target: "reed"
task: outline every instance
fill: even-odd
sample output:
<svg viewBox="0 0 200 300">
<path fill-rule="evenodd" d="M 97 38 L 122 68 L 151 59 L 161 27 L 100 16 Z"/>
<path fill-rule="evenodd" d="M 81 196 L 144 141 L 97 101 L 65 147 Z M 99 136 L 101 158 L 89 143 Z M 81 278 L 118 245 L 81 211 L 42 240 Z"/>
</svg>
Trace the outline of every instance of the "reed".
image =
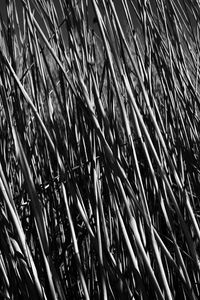
<svg viewBox="0 0 200 300">
<path fill-rule="evenodd" d="M 199 284 L 200 272 L 199 249 L 200 236 L 199 217 L 200 208 L 199 169 L 200 104 L 199 73 L 199 20 L 200 8 L 198 0 L 157 0 L 153 1 L 129 0 L 108 1 L 104 0 L 64 1 L 42 0 L 6 0 L 6 15 L 0 17 L 0 176 L 0 299 L 96 299 L 124 299 L 147 300 L 198 299 L 200 295 Z"/>
</svg>

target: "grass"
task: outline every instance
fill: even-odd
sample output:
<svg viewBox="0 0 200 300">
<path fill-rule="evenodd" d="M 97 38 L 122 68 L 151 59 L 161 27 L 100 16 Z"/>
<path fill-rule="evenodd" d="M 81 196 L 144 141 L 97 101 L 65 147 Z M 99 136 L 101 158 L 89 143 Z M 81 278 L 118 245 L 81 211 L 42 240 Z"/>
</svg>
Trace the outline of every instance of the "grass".
<svg viewBox="0 0 200 300">
<path fill-rule="evenodd" d="M 6 0 L 6 14 L 0 18 L 1 37 L 0 58 L 0 276 L 0 299 L 139 299 L 143 300 L 154 299 L 198 299 L 200 295 L 199 285 L 200 271 L 199 249 L 200 235 L 199 219 L 200 215 L 199 162 L 200 108 L 199 96 L 199 17 L 200 7 L 197 0 L 120 1 L 120 12 L 113 1 L 98 0 L 86 1 L 61 1 L 55 7 L 53 1 L 21 1 L 21 6 L 17 8 L 15 0 Z"/>
</svg>

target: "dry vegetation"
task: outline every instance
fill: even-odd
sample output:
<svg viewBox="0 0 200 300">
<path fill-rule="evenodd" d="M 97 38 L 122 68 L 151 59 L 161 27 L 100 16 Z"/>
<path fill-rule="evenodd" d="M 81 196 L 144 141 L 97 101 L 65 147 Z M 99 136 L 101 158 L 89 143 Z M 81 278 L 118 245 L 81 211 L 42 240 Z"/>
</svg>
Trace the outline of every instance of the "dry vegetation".
<svg viewBox="0 0 200 300">
<path fill-rule="evenodd" d="M 60 9 L 55 8 L 52 0 L 21 0 L 21 7 L 15 7 L 20 0 L 6 0 L 7 17 L 3 16 L 0 21 L 1 44 L 0 49 L 0 277 L 0 299 L 95 299 L 133 299 L 137 300 L 160 299 L 200 299 L 200 174 L 199 146 L 200 142 L 199 45 L 200 5 L 198 0 L 157 0 L 153 1 L 137 0 L 120 0 L 123 14 L 116 10 L 114 2 L 105 0 L 59 1 Z M 90 21 L 93 9 L 94 23 Z"/>
</svg>

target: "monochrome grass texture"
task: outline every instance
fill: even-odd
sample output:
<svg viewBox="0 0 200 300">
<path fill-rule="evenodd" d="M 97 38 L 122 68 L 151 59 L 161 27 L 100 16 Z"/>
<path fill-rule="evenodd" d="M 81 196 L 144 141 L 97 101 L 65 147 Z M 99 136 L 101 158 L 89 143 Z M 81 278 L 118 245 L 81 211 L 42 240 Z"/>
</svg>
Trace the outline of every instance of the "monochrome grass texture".
<svg viewBox="0 0 200 300">
<path fill-rule="evenodd" d="M 51 0 L 6 0 L 6 15 L 0 17 L 0 227 L 0 299 L 63 299 L 119 299 L 146 300 L 199 299 L 200 295 L 200 95 L 199 82 L 200 42 L 200 3 L 196 0 L 117 0 L 121 5 L 121 12 L 112 0 L 57 1 L 57 5 Z"/>
</svg>

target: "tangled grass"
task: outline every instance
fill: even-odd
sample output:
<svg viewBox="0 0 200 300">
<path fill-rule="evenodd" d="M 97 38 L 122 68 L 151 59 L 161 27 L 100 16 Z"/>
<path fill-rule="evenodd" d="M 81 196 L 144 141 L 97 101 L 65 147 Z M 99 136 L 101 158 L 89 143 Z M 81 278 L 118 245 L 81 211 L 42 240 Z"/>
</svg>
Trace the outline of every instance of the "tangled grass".
<svg viewBox="0 0 200 300">
<path fill-rule="evenodd" d="M 200 177 L 199 142 L 200 130 L 199 57 L 199 24 L 200 7 L 198 0 L 157 0 L 153 1 L 137 0 L 119 0 L 122 11 L 117 10 L 113 1 L 102 0 L 68 1 L 58 1 L 55 7 L 53 0 L 6 0 L 6 17 L 2 16 L 0 22 L 0 191 L 0 299 L 143 299 L 184 299 L 200 299 L 200 264 L 199 255 L 200 229 L 199 225 L 200 209 Z M 19 9 L 15 3 L 22 3 Z M 90 19 L 94 15 L 94 24 Z"/>
</svg>

